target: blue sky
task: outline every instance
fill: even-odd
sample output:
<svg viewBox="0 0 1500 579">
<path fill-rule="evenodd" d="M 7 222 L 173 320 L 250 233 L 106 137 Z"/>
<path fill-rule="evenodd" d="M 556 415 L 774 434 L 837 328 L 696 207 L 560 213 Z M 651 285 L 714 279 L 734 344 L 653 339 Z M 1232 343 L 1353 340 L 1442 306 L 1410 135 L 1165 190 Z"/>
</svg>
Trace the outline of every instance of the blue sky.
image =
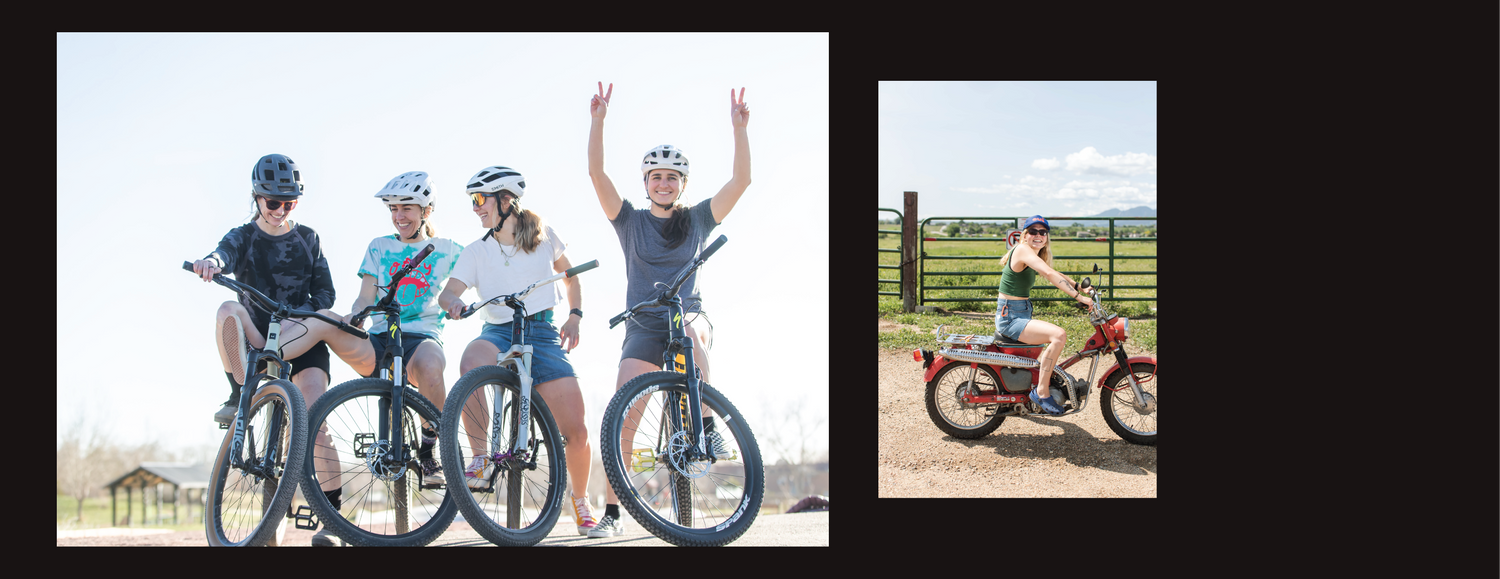
<svg viewBox="0 0 1500 579">
<path fill-rule="evenodd" d="M 291 218 L 318 231 L 336 283 L 336 312 L 347 312 L 358 291 L 358 263 L 370 239 L 393 233 L 388 211 L 373 195 L 392 177 L 408 171 L 428 171 L 436 178 L 438 235 L 468 245 L 483 234 L 461 185 L 483 167 L 506 164 L 527 176 L 527 204 L 557 230 L 574 265 L 597 259 L 601 267 L 582 275 L 585 314 L 573 358 L 593 426 L 613 391 L 623 327 L 608 330 L 607 319 L 625 309 L 623 255 L 587 177 L 588 104 L 598 81 L 615 84 L 605 131 L 605 170 L 624 197 L 643 198 L 638 159 L 656 145 L 673 144 L 690 155 L 694 169 L 682 200 L 691 204 L 710 197 L 730 178 L 733 150 L 728 91 L 742 87 L 753 114 L 748 127 L 754 182 L 715 233 L 730 241 L 701 272 L 705 305 L 717 330 L 713 356 L 714 382 L 745 414 L 762 439 L 775 433 L 768 417 L 795 403 L 812 416 L 827 416 L 827 362 L 820 356 L 765 357 L 791 331 L 821 333 L 828 327 L 827 224 L 828 35 L 174 35 L 60 34 L 57 38 L 58 429 L 83 415 L 126 444 L 158 439 L 169 447 L 217 444 L 222 435 L 210 417 L 228 392 L 211 339 L 213 311 L 234 294 L 180 270 L 180 263 L 208 254 L 227 230 L 249 221 L 247 170 L 262 154 L 285 153 L 300 165 L 307 192 Z M 477 317 L 446 326 L 447 387 L 457 381 L 459 355 L 481 326 Z M 772 229 L 791 221 L 817 235 L 782 235 Z M 357 377 L 334 357 L 332 385 Z M 792 214 L 774 197 L 802 199 Z M 826 449 L 826 417 L 817 445 Z"/>
<path fill-rule="evenodd" d="M 1081 216 L 1144 205 L 1156 209 L 1156 82 L 879 82 L 879 207 L 901 210 L 904 190 L 919 192 L 919 216 Z M 880 213 L 881 220 L 895 217 L 889 213 Z"/>
</svg>

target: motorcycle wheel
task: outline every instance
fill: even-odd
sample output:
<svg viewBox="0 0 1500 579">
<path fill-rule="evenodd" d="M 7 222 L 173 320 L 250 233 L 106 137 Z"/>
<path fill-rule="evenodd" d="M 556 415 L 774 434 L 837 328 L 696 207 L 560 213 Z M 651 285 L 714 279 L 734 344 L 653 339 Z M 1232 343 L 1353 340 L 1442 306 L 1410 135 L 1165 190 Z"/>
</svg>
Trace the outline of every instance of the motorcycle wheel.
<svg viewBox="0 0 1500 579">
<path fill-rule="evenodd" d="M 1135 395 L 1128 382 L 1124 369 L 1117 369 L 1105 378 L 1104 385 L 1100 395 L 1100 404 L 1105 421 L 1112 430 L 1123 439 L 1133 444 L 1154 446 L 1156 442 L 1156 415 L 1154 404 L 1156 394 L 1155 365 L 1148 363 L 1133 363 L 1130 368 L 1134 373 L 1137 381 L 1149 379 L 1149 381 L 1140 383 L 1142 391 L 1151 398 L 1152 409 L 1148 414 L 1142 414 L 1135 407 Z"/>
<path fill-rule="evenodd" d="M 1000 426 L 1005 416 L 986 416 L 996 411 L 997 404 L 967 404 L 957 399 L 964 389 L 974 387 L 979 395 L 992 395 L 1000 392 L 1000 379 L 991 367 L 980 365 L 971 385 L 969 377 L 971 372 L 969 364 L 960 362 L 949 364 L 938 371 L 927 385 L 925 399 L 930 418 L 940 430 L 957 438 L 972 439 L 987 435 Z"/>
</svg>

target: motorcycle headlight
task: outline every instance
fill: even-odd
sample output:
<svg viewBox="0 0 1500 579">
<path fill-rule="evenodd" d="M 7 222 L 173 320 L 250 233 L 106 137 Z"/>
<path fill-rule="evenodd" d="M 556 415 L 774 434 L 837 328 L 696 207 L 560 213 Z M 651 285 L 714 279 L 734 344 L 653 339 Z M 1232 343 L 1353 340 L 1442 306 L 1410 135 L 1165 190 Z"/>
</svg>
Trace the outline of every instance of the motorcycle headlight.
<svg viewBox="0 0 1500 579">
<path fill-rule="evenodd" d="M 1128 318 L 1121 317 L 1121 322 L 1119 326 L 1120 339 L 1123 340 L 1128 339 L 1129 331 L 1129 323 Z"/>
</svg>

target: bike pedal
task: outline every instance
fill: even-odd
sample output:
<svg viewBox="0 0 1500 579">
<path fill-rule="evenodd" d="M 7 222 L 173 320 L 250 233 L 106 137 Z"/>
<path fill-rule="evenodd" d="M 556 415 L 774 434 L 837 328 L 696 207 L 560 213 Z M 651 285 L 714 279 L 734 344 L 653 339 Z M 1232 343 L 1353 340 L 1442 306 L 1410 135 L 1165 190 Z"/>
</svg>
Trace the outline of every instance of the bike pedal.
<svg viewBox="0 0 1500 579">
<path fill-rule="evenodd" d="M 656 456 L 653 449 L 649 448 L 643 449 L 636 449 L 631 452 L 634 458 L 633 470 L 637 473 L 647 472 L 656 468 Z"/>
<path fill-rule="evenodd" d="M 319 523 L 315 519 L 315 515 L 308 505 L 302 505 L 298 507 L 294 524 L 296 528 L 308 530 L 317 530 Z"/>
</svg>

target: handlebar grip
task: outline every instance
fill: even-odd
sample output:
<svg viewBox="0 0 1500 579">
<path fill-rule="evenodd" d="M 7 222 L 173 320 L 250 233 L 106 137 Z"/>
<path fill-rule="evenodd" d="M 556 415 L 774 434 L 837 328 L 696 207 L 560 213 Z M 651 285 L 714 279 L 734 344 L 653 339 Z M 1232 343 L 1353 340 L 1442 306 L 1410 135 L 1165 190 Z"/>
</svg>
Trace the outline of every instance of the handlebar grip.
<svg viewBox="0 0 1500 579">
<path fill-rule="evenodd" d="M 341 329 L 363 340 L 369 338 L 368 332 L 352 325 L 344 325 Z"/>
<path fill-rule="evenodd" d="M 434 251 L 434 244 L 428 244 L 425 248 L 414 257 L 412 264 L 414 266 L 422 261 Z"/>
<path fill-rule="evenodd" d="M 585 271 L 596 268 L 598 265 L 598 260 L 594 260 L 566 270 L 567 277 L 573 277 Z"/>
<path fill-rule="evenodd" d="M 723 245 L 727 242 L 727 237 L 724 235 L 720 235 L 711 245 L 702 252 L 698 258 L 700 260 L 706 260 Z"/>
<path fill-rule="evenodd" d="M 192 262 L 184 261 L 183 264 L 183 269 L 184 269 L 189 272 L 193 272 Z"/>
<path fill-rule="evenodd" d="M 620 323 L 628 316 L 629 312 L 624 312 L 610 319 L 609 328 L 611 329 Z"/>
</svg>

